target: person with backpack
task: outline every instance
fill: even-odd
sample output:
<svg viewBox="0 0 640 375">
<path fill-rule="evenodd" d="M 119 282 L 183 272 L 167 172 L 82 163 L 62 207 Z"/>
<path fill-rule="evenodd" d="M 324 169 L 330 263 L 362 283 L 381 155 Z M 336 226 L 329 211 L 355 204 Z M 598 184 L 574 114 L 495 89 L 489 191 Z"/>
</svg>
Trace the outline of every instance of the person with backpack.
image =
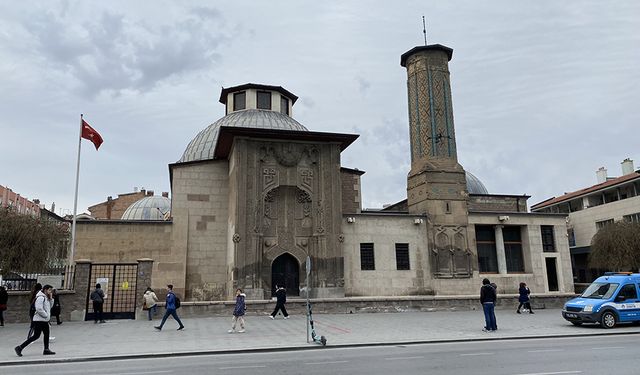
<svg viewBox="0 0 640 375">
<path fill-rule="evenodd" d="M 519 305 L 516 312 L 521 315 L 521 313 L 520 309 L 524 306 L 526 310 L 527 309 L 530 314 L 534 314 L 534 313 L 531 308 L 529 294 L 530 296 L 530 290 L 524 282 L 521 282 L 519 286 Z"/>
<path fill-rule="evenodd" d="M 173 289 L 173 284 L 167 285 L 168 291 L 165 302 L 165 306 L 166 310 L 161 322 L 160 326 L 154 326 L 154 328 L 160 331 L 164 325 L 167 319 L 170 315 L 174 318 L 179 325 L 178 331 L 182 330 L 185 328 L 178 315 L 176 310 L 180 307 L 180 299 L 174 294 Z"/>
<path fill-rule="evenodd" d="M 92 301 L 94 314 L 94 323 L 106 323 L 103 317 L 103 307 L 105 295 L 103 290 L 101 288 L 101 284 L 97 283 L 95 288 L 90 295 L 90 300 Z"/>
<path fill-rule="evenodd" d="M 289 314 L 287 312 L 285 307 L 286 299 L 286 289 L 281 286 L 276 285 L 276 305 L 274 310 L 270 316 L 273 321 L 279 310 L 281 311 L 283 315 L 285 320 L 288 319 Z"/>
<path fill-rule="evenodd" d="M 35 303 L 36 312 L 33 317 L 32 323 L 33 327 L 33 334 L 25 341 L 14 349 L 18 356 L 22 357 L 22 351 L 30 344 L 38 339 L 42 333 L 44 336 L 44 348 L 43 355 L 54 355 L 55 353 L 49 349 L 50 334 L 49 325 L 51 307 L 53 306 L 52 287 L 51 285 L 46 285 L 36 294 Z"/>
<path fill-rule="evenodd" d="M 245 298 L 246 296 L 239 287 L 236 291 L 236 303 L 234 308 L 232 322 L 232 326 L 228 333 L 234 333 L 235 331 L 236 325 L 239 321 L 240 327 L 239 333 L 245 333 L 245 322 L 244 317 L 246 309 Z"/>
</svg>

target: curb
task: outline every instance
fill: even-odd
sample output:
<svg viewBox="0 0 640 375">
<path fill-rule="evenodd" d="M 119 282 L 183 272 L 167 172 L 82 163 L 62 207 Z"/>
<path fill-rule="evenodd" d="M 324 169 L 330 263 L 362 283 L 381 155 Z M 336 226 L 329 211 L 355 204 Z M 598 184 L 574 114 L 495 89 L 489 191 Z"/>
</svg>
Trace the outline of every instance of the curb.
<svg viewBox="0 0 640 375">
<path fill-rule="evenodd" d="M 331 345 L 324 347 L 316 345 L 302 346 L 293 346 L 262 348 L 232 349 L 179 352 L 145 353 L 126 355 L 103 356 L 97 357 L 66 358 L 58 359 L 52 358 L 33 360 L 19 360 L 0 362 L 0 367 L 46 364 L 75 363 L 137 359 L 178 357 L 216 355 L 294 351 L 370 347 L 435 344 L 462 342 L 485 342 L 499 340 L 525 340 L 559 338 L 593 337 L 598 336 L 609 336 L 640 335 L 640 332 L 611 332 L 609 333 L 596 333 L 526 336 L 512 336 L 488 338 L 474 338 L 431 340 L 397 341 L 385 342 L 356 343 Z"/>
</svg>

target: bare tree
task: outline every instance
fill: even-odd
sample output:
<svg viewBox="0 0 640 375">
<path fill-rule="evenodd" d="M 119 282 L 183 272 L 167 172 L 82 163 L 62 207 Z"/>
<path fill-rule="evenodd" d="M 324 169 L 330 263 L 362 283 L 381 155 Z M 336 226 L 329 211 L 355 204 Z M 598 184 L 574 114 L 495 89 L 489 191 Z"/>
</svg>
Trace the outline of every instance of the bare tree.
<svg viewBox="0 0 640 375">
<path fill-rule="evenodd" d="M 0 269 L 4 272 L 15 271 L 29 273 L 35 273 L 46 272 L 57 261 L 66 257 L 68 238 L 68 231 L 66 226 L 62 226 L 57 223 L 29 215 L 18 214 L 13 209 L 0 209 Z"/>
<path fill-rule="evenodd" d="M 589 258 L 589 266 L 593 268 L 607 269 L 613 271 L 631 271 L 640 269 L 640 223 L 633 223 L 624 221 L 620 221 L 605 226 L 598 231 L 591 240 L 591 252 Z"/>
</svg>

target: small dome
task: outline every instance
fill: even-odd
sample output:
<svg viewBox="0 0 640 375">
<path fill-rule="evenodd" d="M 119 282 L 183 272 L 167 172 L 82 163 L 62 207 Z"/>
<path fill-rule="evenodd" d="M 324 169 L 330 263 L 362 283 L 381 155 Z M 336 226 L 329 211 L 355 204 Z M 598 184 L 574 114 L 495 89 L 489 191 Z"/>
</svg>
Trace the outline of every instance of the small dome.
<svg viewBox="0 0 640 375">
<path fill-rule="evenodd" d="M 308 131 L 308 129 L 292 118 L 284 114 L 274 111 L 253 109 L 249 109 L 231 113 L 213 123 L 196 135 L 187 147 L 178 163 L 203 160 L 209 160 L 214 158 L 214 153 L 217 142 L 219 130 L 220 126 L 241 127 L 280 130 Z"/>
<path fill-rule="evenodd" d="M 468 194 L 489 194 L 488 190 L 480 180 L 474 175 L 466 170 L 465 175 L 467 184 Z"/>
<path fill-rule="evenodd" d="M 162 221 L 166 220 L 166 215 L 170 212 L 171 203 L 171 199 L 161 196 L 147 196 L 137 201 L 127 208 L 127 209 L 122 216 L 121 220 L 158 220 Z"/>
</svg>

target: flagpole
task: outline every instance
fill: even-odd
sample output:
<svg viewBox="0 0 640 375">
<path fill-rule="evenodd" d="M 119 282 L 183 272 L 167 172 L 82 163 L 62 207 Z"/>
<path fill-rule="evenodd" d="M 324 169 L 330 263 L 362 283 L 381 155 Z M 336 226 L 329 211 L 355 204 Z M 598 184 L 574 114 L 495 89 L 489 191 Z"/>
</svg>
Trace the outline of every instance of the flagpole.
<svg viewBox="0 0 640 375">
<path fill-rule="evenodd" d="M 72 236 L 70 256 L 70 264 L 73 264 L 74 260 L 75 250 L 75 240 L 76 224 L 77 204 L 78 196 L 79 176 L 80 166 L 81 144 L 82 135 L 83 117 L 83 113 L 80 116 L 80 131 L 78 139 L 78 147 L 77 164 L 76 175 L 75 188 L 74 203 L 72 225 Z"/>
</svg>

